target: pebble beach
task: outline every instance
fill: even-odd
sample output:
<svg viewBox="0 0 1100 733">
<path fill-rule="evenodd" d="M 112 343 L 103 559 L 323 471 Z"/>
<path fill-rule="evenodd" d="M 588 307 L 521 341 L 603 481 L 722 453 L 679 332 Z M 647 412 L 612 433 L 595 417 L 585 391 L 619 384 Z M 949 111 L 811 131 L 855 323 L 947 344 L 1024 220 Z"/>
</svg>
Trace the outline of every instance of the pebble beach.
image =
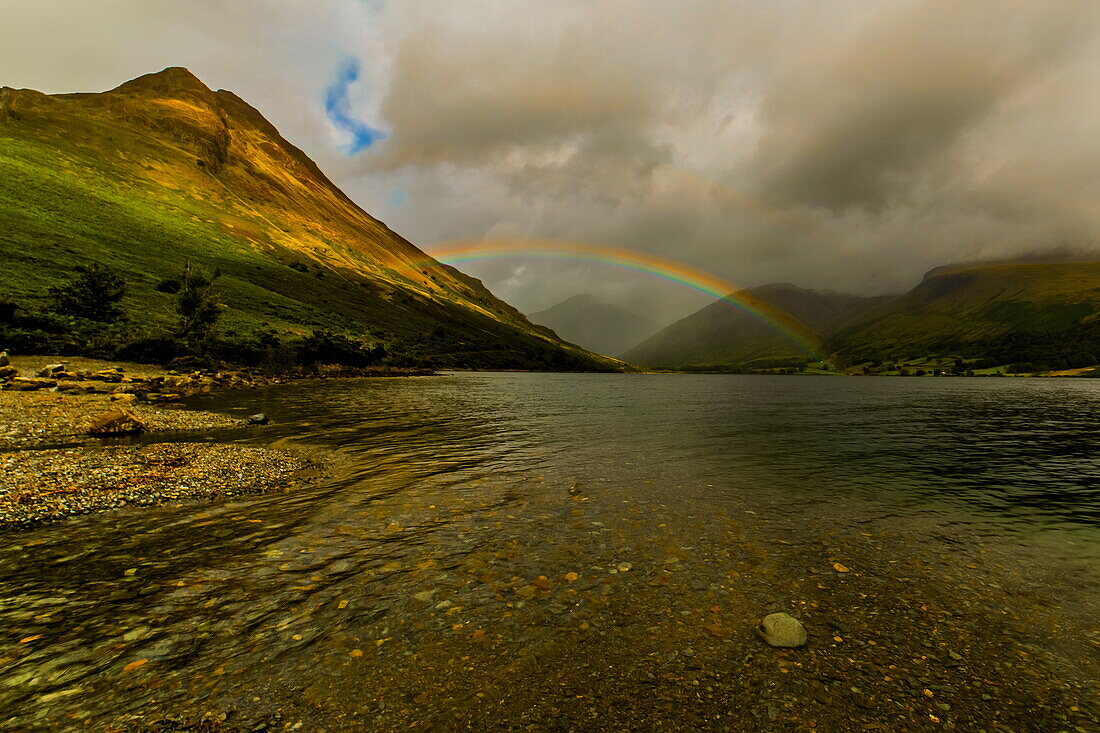
<svg viewBox="0 0 1100 733">
<path fill-rule="evenodd" d="M 323 473 L 323 462 L 298 451 L 224 443 L 201 442 L 210 431 L 246 427 L 246 421 L 216 413 L 187 410 L 171 403 L 180 397 L 171 393 L 167 404 L 147 403 L 137 388 L 167 377 L 155 368 L 140 372 L 85 360 L 81 362 L 111 379 L 65 380 L 62 392 L 56 387 L 0 390 L 0 530 L 127 506 L 144 506 L 191 500 L 212 500 L 263 492 L 289 490 Z M 92 423 L 108 413 L 135 417 L 143 435 L 170 434 L 181 442 L 141 444 L 117 444 L 131 441 L 131 436 L 103 438 L 90 435 Z M 49 360 L 41 357 L 12 360 L 24 373 L 41 371 Z M 192 385 L 210 389 L 203 381 L 169 375 L 176 390 Z"/>
</svg>

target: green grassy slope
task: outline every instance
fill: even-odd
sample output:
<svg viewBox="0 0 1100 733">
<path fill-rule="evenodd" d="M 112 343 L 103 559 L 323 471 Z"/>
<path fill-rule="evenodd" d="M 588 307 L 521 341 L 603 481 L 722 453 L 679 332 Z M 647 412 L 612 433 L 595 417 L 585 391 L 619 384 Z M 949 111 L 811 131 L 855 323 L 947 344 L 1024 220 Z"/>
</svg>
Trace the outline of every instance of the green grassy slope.
<svg viewBox="0 0 1100 733">
<path fill-rule="evenodd" d="M 1100 262 L 1064 262 L 979 265 L 941 268 L 931 271 L 919 285 L 906 294 L 848 321 L 839 328 L 834 343 L 851 362 L 874 358 L 886 359 L 954 355 L 1001 364 L 1034 361 L 1052 368 L 1090 364 L 1100 357 Z"/>
<path fill-rule="evenodd" d="M 427 365 L 532 368 L 615 368 L 615 364 L 560 341 L 551 330 L 532 324 L 472 278 L 436 262 L 355 205 L 299 150 L 286 141 L 258 112 L 227 91 L 211 91 L 184 69 L 167 69 L 101 94 L 45 95 L 29 90 L 0 89 L 0 297 L 30 311 L 45 306 L 48 287 L 71 280 L 77 267 L 94 262 L 109 265 L 127 278 L 125 338 L 161 335 L 172 323 L 173 296 L 154 290 L 158 282 L 178 274 L 186 262 L 223 273 L 218 285 L 228 309 L 218 329 L 224 336 L 246 338 L 270 329 L 294 337 L 325 329 L 386 346 L 390 353 Z"/>
<path fill-rule="evenodd" d="M 817 358 L 797 342 L 771 324 L 726 301 L 718 301 L 671 325 L 624 353 L 623 358 L 635 363 L 658 368 L 723 368 L 736 367 L 759 368 L 770 366 L 804 364 Z M 836 324 L 879 303 L 882 299 L 846 295 L 833 292 L 808 290 L 787 284 L 772 284 L 749 290 L 752 295 L 776 309 L 785 311 L 823 338 L 828 338 Z"/>
</svg>

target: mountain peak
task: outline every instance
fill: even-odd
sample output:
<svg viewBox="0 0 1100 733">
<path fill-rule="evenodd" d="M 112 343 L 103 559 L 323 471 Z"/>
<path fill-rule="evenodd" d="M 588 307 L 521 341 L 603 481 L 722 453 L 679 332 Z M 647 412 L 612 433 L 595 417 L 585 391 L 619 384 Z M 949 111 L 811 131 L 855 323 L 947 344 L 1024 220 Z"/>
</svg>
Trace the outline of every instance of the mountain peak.
<svg viewBox="0 0 1100 733">
<path fill-rule="evenodd" d="M 207 93 L 212 92 L 202 81 L 189 70 L 183 67 L 167 67 L 161 71 L 145 74 L 122 84 L 113 91 L 152 91 L 160 93 L 176 94 L 180 92 Z"/>
</svg>

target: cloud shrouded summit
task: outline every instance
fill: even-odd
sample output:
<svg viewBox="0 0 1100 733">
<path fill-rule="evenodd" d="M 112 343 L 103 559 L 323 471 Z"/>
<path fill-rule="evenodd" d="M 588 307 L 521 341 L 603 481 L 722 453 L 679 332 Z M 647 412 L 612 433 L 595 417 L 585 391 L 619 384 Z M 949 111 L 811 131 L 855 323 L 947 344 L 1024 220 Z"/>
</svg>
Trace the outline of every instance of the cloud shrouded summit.
<svg viewBox="0 0 1100 733">
<path fill-rule="evenodd" d="M 433 243 L 487 236 L 567 240 L 670 257 L 747 287 L 775 281 L 868 293 L 905 289 L 930 267 L 953 261 L 1007 257 L 1092 246 L 1100 229 L 1100 137 L 1100 37 L 1096 3 L 1077 0 L 1018 1 L 798 2 L 603 0 L 367 3 L 353 0 L 316 3 L 104 2 L 75 4 L 45 1 L 28 8 L 0 7 L 0 83 L 52 92 L 104 89 L 139 74 L 168 66 L 187 66 L 212 86 L 232 89 L 253 102 L 363 206 L 430 251 Z M 640 276 L 586 263 L 516 259 L 463 265 L 504 298 L 531 312 L 583 291 L 668 321 L 702 304 L 701 298 Z"/>
</svg>

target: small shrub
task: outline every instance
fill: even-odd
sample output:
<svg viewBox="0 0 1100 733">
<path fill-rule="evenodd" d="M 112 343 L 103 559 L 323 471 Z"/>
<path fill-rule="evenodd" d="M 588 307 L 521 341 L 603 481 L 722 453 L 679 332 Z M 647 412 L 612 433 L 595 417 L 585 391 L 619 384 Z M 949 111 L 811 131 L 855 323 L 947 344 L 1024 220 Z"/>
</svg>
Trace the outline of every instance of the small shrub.
<svg viewBox="0 0 1100 733">
<path fill-rule="evenodd" d="M 179 317 L 176 335 L 184 342 L 193 345 L 206 340 L 211 330 L 221 316 L 224 308 L 218 301 L 219 295 L 214 287 L 214 282 L 219 276 L 219 272 L 209 273 L 198 270 L 189 263 L 180 277 L 180 288 L 177 294 L 176 310 Z"/>
</svg>

